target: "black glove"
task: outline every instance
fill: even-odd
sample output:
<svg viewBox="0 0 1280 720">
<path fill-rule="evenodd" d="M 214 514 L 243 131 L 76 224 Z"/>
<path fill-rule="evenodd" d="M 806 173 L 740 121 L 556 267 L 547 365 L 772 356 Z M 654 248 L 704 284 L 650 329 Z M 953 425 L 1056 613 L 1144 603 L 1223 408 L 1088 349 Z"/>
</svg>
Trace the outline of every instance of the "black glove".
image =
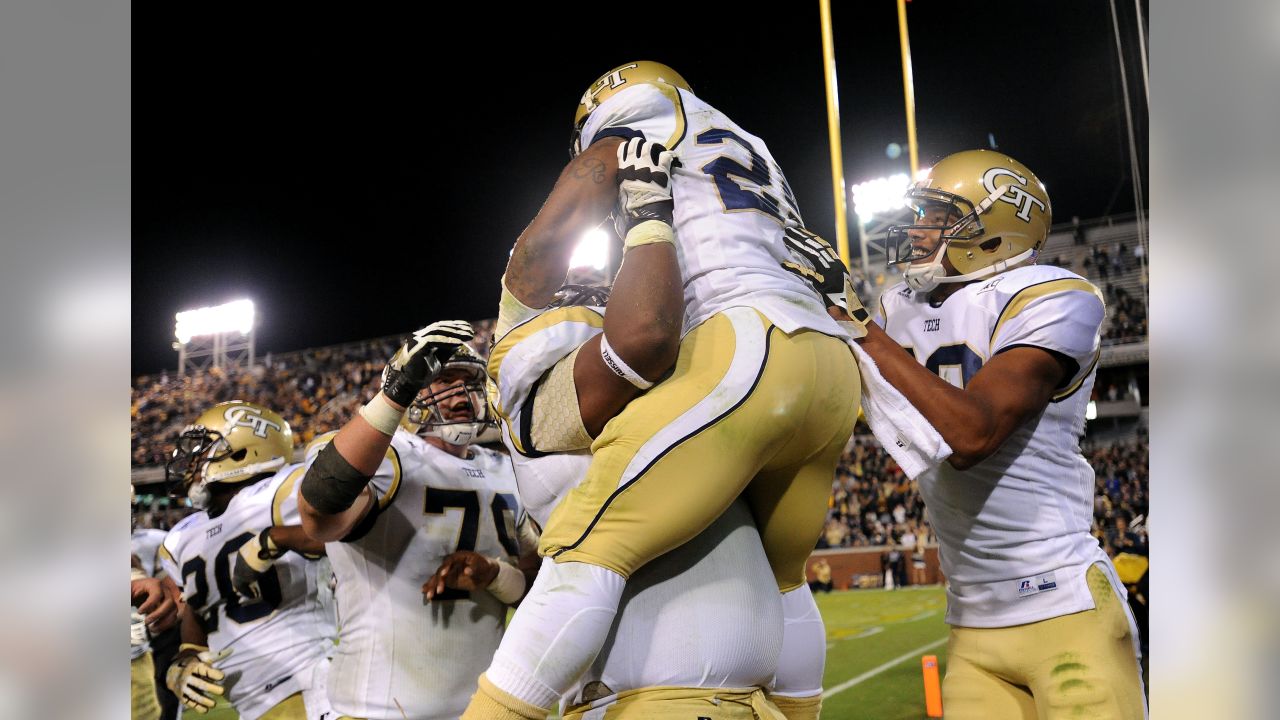
<svg viewBox="0 0 1280 720">
<path fill-rule="evenodd" d="M 460 346 L 474 337 L 474 331 L 470 324 L 464 321 L 439 321 L 416 331 L 411 339 L 397 351 L 384 370 L 382 392 L 391 401 L 405 408 L 409 407 L 423 387 L 432 380 Z"/>
<path fill-rule="evenodd" d="M 783 267 L 801 277 L 815 289 L 828 308 L 838 308 L 847 314 L 856 326 L 848 329 L 855 338 L 864 336 L 866 324 L 870 321 L 870 316 L 853 290 L 851 280 L 847 268 L 836 252 L 825 239 L 800 226 L 788 224 L 784 231 L 784 240 L 793 257 L 792 261 L 782 263 Z"/>
</svg>

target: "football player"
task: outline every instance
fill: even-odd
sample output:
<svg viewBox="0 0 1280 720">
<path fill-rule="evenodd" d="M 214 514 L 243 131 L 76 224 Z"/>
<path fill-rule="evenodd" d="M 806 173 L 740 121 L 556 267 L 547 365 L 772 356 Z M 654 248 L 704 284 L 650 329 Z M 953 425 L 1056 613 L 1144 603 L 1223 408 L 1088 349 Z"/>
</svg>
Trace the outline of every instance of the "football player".
<svg viewBox="0 0 1280 720">
<path fill-rule="evenodd" d="M 671 200 L 668 168 L 674 157 L 659 145 L 636 138 L 618 146 L 619 205 L 616 225 L 624 235 L 624 260 L 610 296 L 607 288 L 565 287 L 547 309 L 526 309 L 504 287 L 489 368 L 498 388 L 495 398 L 525 508 L 538 524 L 545 524 L 556 502 L 584 477 L 590 461 L 588 425 L 598 429 L 641 390 L 605 369 L 596 346 L 611 336 L 610 345 L 629 363 L 655 368 L 661 377 L 664 348 L 677 345 L 683 304 L 677 255 L 672 242 L 639 242 L 669 231 Z M 796 646 L 807 653 L 811 672 L 801 695 L 818 698 L 826 642 L 822 626 L 794 619 L 784 643 L 781 601 L 746 502 L 740 498 L 702 534 L 637 571 L 629 580 L 603 650 L 576 686 L 566 716 L 677 713 L 690 708 L 707 717 L 751 717 L 751 703 L 766 705 L 758 691 L 772 683 L 783 647 L 786 664 L 797 670 Z M 504 281 L 520 283 L 527 268 L 516 267 Z M 780 676 L 784 691 L 794 690 L 793 673 Z M 659 335 L 658 342 L 634 343 L 637 334 Z M 566 267 L 556 267 L 551 279 L 564 277 Z M 665 228 L 645 225 L 655 220 L 669 225 Z M 606 300 L 614 315 L 604 314 Z M 517 611 L 516 624 L 527 616 Z"/>
<path fill-rule="evenodd" d="M 673 241 L 681 263 L 684 315 L 675 366 L 664 380 L 659 368 L 635 367 L 607 329 L 579 353 L 598 352 L 607 370 L 645 391 L 595 435 L 588 474 L 554 509 L 541 536 L 540 552 L 555 562 L 543 565 L 534 591 L 569 588 L 552 602 L 543 597 L 526 598 L 465 717 L 540 717 L 568 688 L 574 675 L 587 667 L 605 642 L 628 577 L 646 563 L 699 535 L 742 494 L 752 512 L 778 588 L 785 593 L 805 589 L 804 562 L 821 532 L 834 469 L 858 414 L 860 382 L 845 329 L 835 323 L 807 283 L 782 265 L 792 259 L 783 239 L 785 225 L 801 222 L 790 189 L 764 143 L 693 94 L 687 82 L 669 67 L 648 61 L 623 64 L 600 77 L 582 96 L 575 120 L 572 158 L 542 209 L 518 239 L 508 266 L 506 289 L 525 308 L 545 308 L 564 277 L 532 269 L 563 267 L 570 250 L 557 240 L 595 227 L 615 204 L 619 144 L 637 138 L 661 143 L 675 155 L 671 180 Z"/>
<path fill-rule="evenodd" d="M 185 518 L 165 538 L 160 555 L 168 576 L 181 579 L 186 600 L 181 622 L 183 645 L 167 672 L 167 683 L 187 709 L 201 714 L 215 706 L 215 696 L 224 694 L 241 718 L 317 720 L 329 711 L 325 691 L 328 657 L 333 647 L 334 619 L 317 601 L 318 564 L 307 558 L 323 552 L 323 545 L 283 526 L 301 524 L 293 492 L 305 468 L 292 462 L 293 436 L 289 424 L 274 411 L 249 402 L 221 402 L 203 413 L 181 433 L 165 474 L 174 487 L 183 486 L 193 506 L 201 510 Z M 235 558 L 245 546 L 284 552 L 257 580 L 260 596 L 250 602 L 233 589 L 232 569 Z"/>
<path fill-rule="evenodd" d="M 173 621 L 164 629 L 155 627 L 154 622 L 142 630 L 147 636 L 156 676 L 154 682 L 163 720 L 172 720 L 177 717 L 178 700 L 164 685 L 164 673 L 178 650 L 181 640 L 175 612 Z M 131 534 L 131 552 L 136 560 L 135 568 L 139 570 L 142 577 L 155 578 L 175 601 L 181 601 L 181 590 L 163 570 L 160 560 L 160 550 L 167 532 L 152 528 L 139 528 L 135 525 Z"/>
<path fill-rule="evenodd" d="M 131 697 L 132 717 L 142 720 L 159 720 L 163 714 L 157 689 L 154 655 L 149 640 L 149 631 L 158 633 L 170 631 L 176 626 L 179 605 L 171 588 L 172 582 L 148 576 L 138 555 L 135 551 L 131 558 L 131 600 L 133 607 L 131 614 Z"/>
<path fill-rule="evenodd" d="M 484 362 L 465 345 L 474 336 L 470 324 L 460 321 L 442 321 L 419 330 L 394 356 L 384 372 L 382 390 L 336 433 L 316 438 L 308 452 L 313 457 L 298 492 L 305 531 L 325 542 L 336 579 L 340 634 L 329 686 L 331 704 L 342 715 L 363 719 L 458 718 L 502 635 L 509 605 L 522 597 L 528 580 L 515 564 L 519 553 L 515 522 L 519 515 L 511 463 L 503 454 L 472 444 L 489 423 Z M 471 569 L 474 591 L 447 587 L 425 599 L 424 586 L 443 565 L 442 576 Z M 450 585 L 463 585 L 455 575 Z"/>
<path fill-rule="evenodd" d="M 1002 153 L 974 149 L 945 157 L 907 193 L 915 220 L 889 229 L 890 261 L 903 266 L 904 282 L 883 292 L 877 321 L 859 341 L 887 379 L 913 403 L 954 450 L 948 461 L 920 476 L 919 486 L 941 546 L 940 561 L 948 582 L 947 622 L 951 625 L 943 699 L 948 718 L 1142 718 L 1145 712 L 1134 624 L 1126 605 L 1124 588 L 1091 530 L 1095 473 L 1078 448 L 1098 357 L 1104 301 L 1096 286 L 1065 269 L 1035 264 L 1051 223 L 1051 203 L 1044 186 L 1028 168 Z M 850 291 L 849 307 L 862 309 Z"/>
</svg>

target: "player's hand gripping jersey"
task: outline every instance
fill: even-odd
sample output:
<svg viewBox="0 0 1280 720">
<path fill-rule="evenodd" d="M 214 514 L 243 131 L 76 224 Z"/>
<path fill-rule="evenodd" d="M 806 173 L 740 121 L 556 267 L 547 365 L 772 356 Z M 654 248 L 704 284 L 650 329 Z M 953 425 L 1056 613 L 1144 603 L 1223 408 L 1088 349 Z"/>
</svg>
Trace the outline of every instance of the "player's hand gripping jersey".
<svg viewBox="0 0 1280 720">
<path fill-rule="evenodd" d="M 676 550 L 651 562 L 630 578 L 608 641 L 571 696 L 577 700 L 585 686 L 588 700 L 608 692 L 591 686 L 598 681 L 614 693 L 657 686 L 739 688 L 769 685 L 782 643 L 782 603 L 758 534 L 745 503 L 739 499 L 705 532 Z M 557 363 L 603 329 L 603 307 L 571 306 L 501 316 L 494 334 L 500 338 L 490 354 L 489 372 L 499 388 L 496 401 L 501 408 L 503 439 L 510 451 L 521 501 L 538 528 L 545 525 L 558 500 L 584 478 L 592 459 L 588 447 L 569 452 L 543 453 L 531 444 L 532 400 L 544 375 Z"/>
<path fill-rule="evenodd" d="M 518 557 L 515 523 L 518 516 L 515 482 L 509 462 L 499 453 L 473 446 L 470 459 L 454 457 L 401 428 L 393 437 L 387 455 L 370 483 L 377 496 L 377 506 L 347 539 L 326 545 L 336 578 L 340 637 L 330 680 L 330 699 L 336 711 L 358 718 L 402 718 L 402 711 L 412 718 L 458 718 L 502 636 L 508 607 L 486 591 L 447 591 L 428 603 L 421 588 L 446 556 L 458 550 L 472 550 L 486 556 Z M 331 436 L 318 438 L 307 450 L 312 459 Z"/>
<path fill-rule="evenodd" d="M 971 627 L 1007 627 L 1093 608 L 1084 572 L 1095 561 L 1111 568 L 1095 539 L 1090 536 L 1094 473 L 1077 445 L 1094 379 L 1104 305 L 1098 289 L 1084 279 L 1061 268 L 1032 265 L 1004 272 L 989 280 L 968 284 L 935 308 L 924 293 L 914 293 L 903 283 L 882 294 L 879 322 L 896 342 L 910 350 L 918 361 L 957 387 L 963 387 L 985 362 L 1001 351 L 1027 345 L 1060 353 L 1077 363 L 1077 372 L 1066 381 L 1041 416 L 1021 425 L 991 457 L 962 472 L 945 463 L 920 478 L 920 489 L 941 544 L 940 561 L 949 582 L 948 624 Z"/>
<path fill-rule="evenodd" d="M 326 655 L 333 649 L 334 619 L 317 600 L 317 585 L 328 580 L 319 576 L 320 564 L 291 551 L 280 558 L 259 579 L 264 599 L 250 605 L 232 591 L 231 565 L 239 547 L 271 525 L 297 525 L 301 522 L 294 492 L 305 468 L 290 464 L 275 474 L 238 493 L 218 518 L 202 511 L 187 517 L 166 536 L 160 555 L 166 573 L 182 586 L 187 605 L 202 619 L 211 652 L 233 651 L 216 666 L 225 673 L 226 696 L 243 719 L 253 720 L 293 694 L 303 692 L 307 708 L 325 708 Z"/>
<path fill-rule="evenodd" d="M 673 170 L 674 226 L 677 250 L 684 280 L 685 307 L 684 332 L 689 331 L 718 312 L 734 306 L 753 306 L 788 335 L 803 327 L 839 337 L 847 337 L 825 311 L 822 303 L 804 281 L 783 268 L 782 263 L 792 260 L 783 240 L 783 225 L 789 220 L 802 225 L 790 187 L 764 142 L 691 93 L 669 85 L 639 84 L 611 95 L 594 110 L 582 130 L 582 146 L 604 137 L 641 137 L 661 143 L 675 153 L 681 164 Z"/>
</svg>

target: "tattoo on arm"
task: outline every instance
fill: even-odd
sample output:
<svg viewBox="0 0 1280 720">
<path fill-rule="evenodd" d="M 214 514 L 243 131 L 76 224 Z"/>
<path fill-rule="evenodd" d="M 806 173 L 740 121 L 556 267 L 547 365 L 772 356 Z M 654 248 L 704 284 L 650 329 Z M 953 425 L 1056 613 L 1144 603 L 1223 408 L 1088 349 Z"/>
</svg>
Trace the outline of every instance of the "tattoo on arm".
<svg viewBox="0 0 1280 720">
<path fill-rule="evenodd" d="M 604 182 L 606 170 L 605 165 L 599 158 L 586 158 L 575 167 L 573 175 L 576 179 L 588 179 L 597 184 Z"/>
</svg>

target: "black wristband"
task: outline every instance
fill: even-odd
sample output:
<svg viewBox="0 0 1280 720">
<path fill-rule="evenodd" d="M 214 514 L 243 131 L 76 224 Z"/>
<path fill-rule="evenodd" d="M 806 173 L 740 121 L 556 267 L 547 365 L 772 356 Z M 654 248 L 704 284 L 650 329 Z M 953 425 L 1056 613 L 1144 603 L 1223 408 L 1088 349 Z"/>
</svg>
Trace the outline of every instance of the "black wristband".
<svg viewBox="0 0 1280 720">
<path fill-rule="evenodd" d="M 338 514 L 350 508 L 369 482 L 371 476 L 362 473 L 351 465 L 337 450 L 331 441 L 320 452 L 302 480 L 300 491 L 302 496 L 319 512 L 328 515 Z"/>
<path fill-rule="evenodd" d="M 271 527 L 267 527 L 260 532 L 258 537 L 259 545 L 258 558 L 261 560 L 276 560 L 283 556 L 287 550 L 280 548 L 277 544 L 277 550 L 273 551 L 268 548 L 273 541 L 269 540 Z"/>
</svg>

